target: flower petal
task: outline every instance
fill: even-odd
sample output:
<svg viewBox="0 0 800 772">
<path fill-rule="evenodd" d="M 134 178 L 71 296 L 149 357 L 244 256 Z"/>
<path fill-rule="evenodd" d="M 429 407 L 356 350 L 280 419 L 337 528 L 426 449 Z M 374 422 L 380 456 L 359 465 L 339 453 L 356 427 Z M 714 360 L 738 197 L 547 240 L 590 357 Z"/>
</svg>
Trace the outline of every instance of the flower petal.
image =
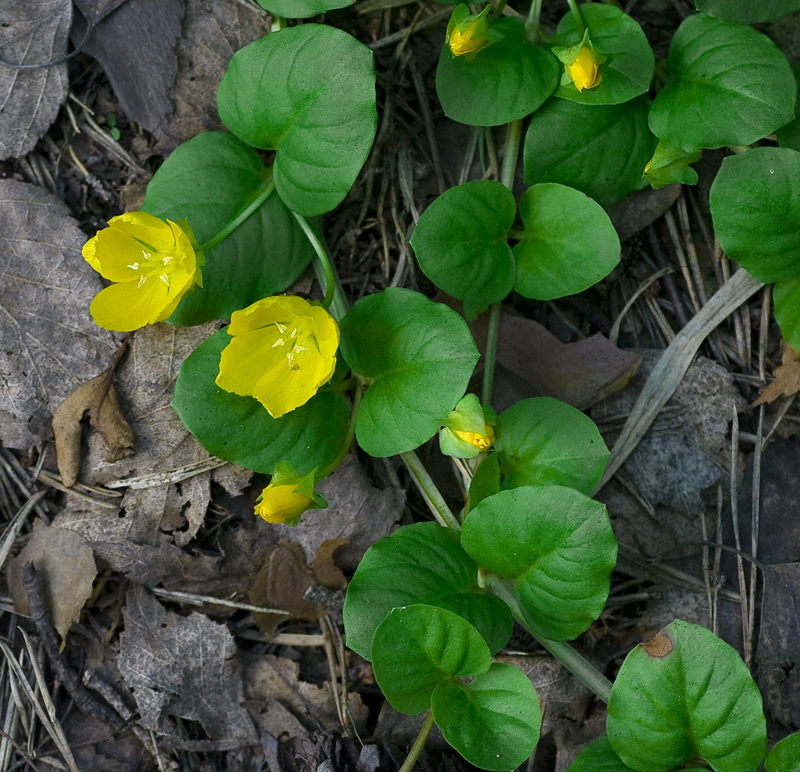
<svg viewBox="0 0 800 772">
<path fill-rule="evenodd" d="M 168 291 L 166 286 L 158 280 L 150 279 L 142 287 L 137 286 L 138 282 L 129 282 L 114 284 L 101 291 L 93 300 L 90 310 L 98 326 L 115 331 L 131 331 L 152 323 L 165 319 L 168 314 Z"/>
<path fill-rule="evenodd" d="M 226 391 L 243 396 L 253 396 L 257 384 L 265 376 L 265 371 L 271 371 L 283 364 L 288 371 L 288 360 L 282 346 L 272 346 L 281 336 L 274 326 L 271 330 L 258 330 L 234 336 L 221 354 L 219 373 L 215 381 L 218 386 Z"/>
<path fill-rule="evenodd" d="M 109 226 L 122 232 L 152 248 L 152 251 L 169 255 L 174 252 L 176 245 L 174 232 L 168 223 L 146 212 L 139 211 L 125 213 L 109 220 Z"/>
<path fill-rule="evenodd" d="M 142 244 L 118 229 L 109 227 L 100 231 L 83 246 L 82 254 L 89 264 L 105 278 L 111 281 L 124 282 L 138 280 L 140 273 L 140 264 L 142 267 L 150 254 L 143 248 Z"/>
</svg>

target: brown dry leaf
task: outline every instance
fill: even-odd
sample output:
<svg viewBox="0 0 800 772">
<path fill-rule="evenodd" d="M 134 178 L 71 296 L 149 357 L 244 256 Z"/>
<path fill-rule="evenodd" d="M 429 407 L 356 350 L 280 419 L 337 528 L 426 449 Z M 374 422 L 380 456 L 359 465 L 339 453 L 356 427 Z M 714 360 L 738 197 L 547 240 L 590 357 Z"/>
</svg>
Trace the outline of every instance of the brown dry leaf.
<svg viewBox="0 0 800 772">
<path fill-rule="evenodd" d="M 57 409 L 53 419 L 53 427 L 59 472 L 64 486 L 69 487 L 75 484 L 80 469 L 81 453 L 82 418 L 85 411 L 90 411 L 90 422 L 100 433 L 106 445 L 106 460 L 113 463 L 134 453 L 134 437 L 130 426 L 122 413 L 114 385 L 109 383 L 107 374 L 103 373 L 78 386 Z"/>
<path fill-rule="evenodd" d="M 293 618 L 315 621 L 328 612 L 325 607 L 304 598 L 305 592 L 317 583 L 313 571 L 307 566 L 302 550 L 296 545 L 283 540 L 280 543 L 268 549 L 264 564 L 248 594 L 251 602 L 258 606 L 281 609 L 289 612 Z M 255 613 L 254 618 L 261 632 L 266 635 L 272 635 L 279 623 L 287 620 L 288 616 L 279 614 Z"/>
<path fill-rule="evenodd" d="M 8 582 L 15 609 L 22 614 L 30 614 L 27 596 L 22 582 L 23 568 L 26 563 L 32 562 L 44 580 L 46 598 L 52 617 L 54 626 L 63 641 L 73 623 L 77 621 L 84 605 L 92 593 L 93 583 L 97 573 L 92 549 L 80 535 L 70 530 L 46 526 L 40 521 L 36 521 L 33 535 L 25 547 L 8 565 Z"/>
<path fill-rule="evenodd" d="M 501 410 L 522 398 L 542 396 L 553 397 L 584 410 L 625 387 L 638 368 L 641 358 L 637 353 L 621 350 L 600 334 L 572 343 L 562 343 L 541 325 L 532 320 L 507 314 L 501 314 L 497 351 L 497 362 L 500 367 L 495 377 L 498 395 L 496 401 Z M 484 351 L 487 332 L 487 315 L 483 315 L 470 325 L 480 350 Z"/>
<path fill-rule="evenodd" d="M 182 24 L 182 33 L 177 45 L 178 71 L 174 86 L 168 94 L 175 108 L 168 125 L 157 130 L 156 134 L 161 150 L 168 150 L 204 131 L 223 128 L 216 111 L 216 90 L 234 52 L 267 34 L 270 28 L 269 16 L 255 6 L 228 0 L 185 0 L 185 14 Z"/>
<path fill-rule="evenodd" d="M 66 62 L 57 65 L 23 69 L 0 63 L 0 104 L 3 108 L 0 123 L 0 160 L 12 157 L 20 157 L 31 151 L 53 122 L 67 94 L 68 82 Z M 0 4 L 0 58 L 9 63 L 28 65 L 46 64 L 63 58 L 67 52 L 68 35 L 72 19 L 72 0 L 3 0 Z M 52 243 L 59 244 L 58 239 L 51 239 Z"/>
<path fill-rule="evenodd" d="M 349 543 L 347 539 L 332 539 L 323 543 L 312 562 L 311 567 L 318 584 L 333 590 L 345 590 L 347 586 L 347 580 L 334 561 L 334 553 L 341 547 Z"/>
<path fill-rule="evenodd" d="M 169 612 L 142 587 L 134 586 L 128 593 L 123 613 L 125 629 L 120 638 L 119 670 L 124 679 L 133 690 L 143 726 L 157 733 L 167 745 L 188 750 L 226 750 L 257 743 L 258 739 L 246 710 L 240 706 L 244 698 L 241 666 L 233 638 L 224 624 L 217 624 L 197 612 L 185 617 Z M 174 721 L 175 717 L 198 722 L 210 740 L 190 740 L 177 736 Z"/>
<path fill-rule="evenodd" d="M 95 325 L 89 313 L 91 299 L 102 287 L 98 276 L 82 258 L 80 250 L 86 239 L 62 202 L 42 188 L 12 180 L 2 180 L 0 184 L 0 252 L 4 256 L 0 277 L 0 385 L 0 438 L 7 447 L 24 448 L 42 442 L 51 436 L 51 414 L 77 386 L 107 368 L 116 347 L 113 336 Z"/>
<path fill-rule="evenodd" d="M 173 108 L 166 91 L 173 85 L 177 71 L 176 42 L 181 30 L 181 21 L 184 12 L 182 0 L 129 0 L 123 3 L 116 1 L 110 4 L 105 0 L 77 0 L 77 4 L 87 19 L 100 20 L 83 50 L 100 62 L 126 115 L 151 133 L 166 125 Z M 75 44 L 82 39 L 86 28 L 85 19 L 78 17 L 72 31 L 72 39 Z"/>
<path fill-rule="evenodd" d="M 299 545 L 304 551 L 306 562 L 311 564 L 323 543 L 333 539 L 343 539 L 349 542 L 337 551 L 337 565 L 345 571 L 354 572 L 364 553 L 375 541 L 391 532 L 401 516 L 405 505 L 405 491 L 397 489 L 381 490 L 373 485 L 357 458 L 350 456 L 333 474 L 323 480 L 319 487 L 320 494 L 328 501 L 328 508 L 306 512 L 297 527 L 271 526 L 278 537 Z"/>
<path fill-rule="evenodd" d="M 770 403 L 781 397 L 789 397 L 800 391 L 800 352 L 790 347 L 786 342 L 782 340 L 782 364 L 775 370 L 773 382 L 767 386 L 757 400 L 753 403 L 753 407 L 766 403 Z"/>
<path fill-rule="evenodd" d="M 298 717 L 313 716 L 311 727 L 321 725 L 327 732 L 341 729 L 331 689 L 328 684 L 321 686 L 299 680 L 299 665 L 294 661 L 272 655 L 243 654 L 245 691 L 248 701 L 265 706 L 266 715 L 258 723 L 269 721 L 265 729 L 278 738 L 282 731 L 275 721 L 268 718 L 269 712 L 273 710 L 272 705 L 276 703 Z M 349 713 L 357 732 L 362 732 L 369 712 L 358 694 L 350 692 L 348 696 Z M 271 731 L 267 726 L 278 728 L 277 732 Z M 284 729 L 292 731 L 291 724 Z M 277 716 L 283 715 L 279 709 Z"/>
</svg>

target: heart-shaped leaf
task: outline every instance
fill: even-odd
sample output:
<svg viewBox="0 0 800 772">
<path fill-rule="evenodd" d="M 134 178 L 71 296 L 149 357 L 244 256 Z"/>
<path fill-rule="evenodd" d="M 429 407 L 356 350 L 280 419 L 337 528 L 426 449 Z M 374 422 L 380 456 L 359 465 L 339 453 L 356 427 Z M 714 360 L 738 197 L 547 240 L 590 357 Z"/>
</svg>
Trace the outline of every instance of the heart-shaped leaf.
<svg viewBox="0 0 800 772">
<path fill-rule="evenodd" d="M 607 736 L 603 734 L 582 750 L 574 760 L 566 772 L 630 772 L 630 768 L 626 766 L 612 748 Z"/>
<path fill-rule="evenodd" d="M 220 85 L 217 100 L 220 117 L 234 134 L 254 147 L 276 150 L 274 173 L 277 192 L 290 209 L 308 217 L 331 211 L 348 192 L 366 159 L 374 139 L 377 122 L 373 55 L 369 49 L 346 33 L 326 25 L 305 24 L 274 32 L 235 53 Z"/>
<path fill-rule="evenodd" d="M 593 48 L 607 59 L 599 68 L 602 79 L 598 86 L 580 91 L 572 83 L 560 85 L 554 96 L 587 104 L 598 105 L 616 104 L 628 101 L 648 91 L 655 67 L 654 56 L 645 34 L 637 22 L 615 6 L 598 3 L 590 3 L 579 6 Z M 560 45 L 570 47 L 581 43 L 584 34 L 579 34 L 573 14 L 568 12 L 559 23 L 557 33 Z"/>
<path fill-rule="evenodd" d="M 571 186 L 604 205 L 644 186 L 643 171 L 654 150 L 656 142 L 648 127 L 649 98 L 643 96 L 620 105 L 592 106 L 569 100 L 552 98 L 532 116 L 526 136 L 524 150 L 525 182 L 529 184 L 548 182 Z"/>
<path fill-rule="evenodd" d="M 519 206 L 524 228 L 523 239 L 512 249 L 518 263 L 515 290 L 526 297 L 541 300 L 548 300 L 581 292 L 601 280 L 620 262 L 620 244 L 618 236 L 608 216 L 599 204 L 576 189 L 552 183 L 542 183 L 529 188 L 520 199 Z"/>
<path fill-rule="evenodd" d="M 347 362 L 353 370 L 371 381 L 362 401 L 357 419 L 356 436 L 361 447 L 372 456 L 384 457 L 412 450 L 431 438 L 443 419 L 463 395 L 479 356 L 475 343 L 464 320 L 449 307 L 433 302 L 417 292 L 399 288 L 391 288 L 359 300 L 341 323 L 341 350 Z"/>
<path fill-rule="evenodd" d="M 403 527 L 377 542 L 366 552 L 348 588 L 343 612 L 347 646 L 367 660 L 372 660 L 372 643 L 376 628 L 393 609 L 418 604 L 439 606 L 462 616 L 480 631 L 493 653 L 499 651 L 507 642 L 512 630 L 512 620 L 508 607 L 496 598 L 487 595 L 477 584 L 477 564 L 463 551 L 457 533 L 430 521 Z"/>
<path fill-rule="evenodd" d="M 495 444 L 506 489 L 523 486 L 555 484 L 573 488 L 588 495 L 599 481 L 605 468 L 610 453 L 595 424 L 584 414 L 572 406 L 550 397 L 540 397 L 521 400 L 502 413 L 499 418 L 500 435 Z"/>
<path fill-rule="evenodd" d="M 468 514 L 462 529 L 461 542 L 466 553 L 485 569 L 510 581 L 533 634 L 553 640 L 571 640 L 581 634 L 600 615 L 608 595 L 611 571 L 615 565 L 617 548 L 605 506 L 572 489 L 554 485 L 523 487 L 501 492 L 482 501 Z"/>
<path fill-rule="evenodd" d="M 720 19 L 731 24 L 755 24 L 771 20 L 800 9 L 800 0 L 760 0 L 755 3 L 751 0 L 695 0 L 695 4 L 698 11 Z"/>
<path fill-rule="evenodd" d="M 483 769 L 510 772 L 515 769 L 531 755 L 538 741 L 541 725 L 541 713 L 537 694 L 529 678 L 511 664 L 494 663 L 488 671 L 476 676 L 470 684 L 446 679 L 433 690 L 431 701 L 432 714 L 444 737 L 468 762 Z"/>
<path fill-rule="evenodd" d="M 710 204 L 715 231 L 724 250 L 755 277 L 766 282 L 782 281 L 800 276 L 800 209 L 797 205 L 797 192 L 800 188 L 800 152 L 785 148 L 772 148 L 762 147 L 725 159 L 710 191 Z"/>
<path fill-rule="evenodd" d="M 695 14 L 687 18 L 677 30 L 671 44 L 667 64 L 673 78 L 657 95 L 650 112 L 650 129 L 659 137 L 690 152 L 703 148 L 717 148 L 729 145 L 749 145 L 791 121 L 794 116 L 797 86 L 787 59 L 769 38 L 747 26 L 733 26 L 704 14 Z"/>
<path fill-rule="evenodd" d="M 628 655 L 615 681 L 608 705 L 607 732 L 612 747 L 627 766 L 639 772 L 665 772 L 691 759 L 703 759 L 717 772 L 738 772 L 757 769 L 766 756 L 766 725 L 760 693 L 746 666 L 736 651 L 705 628 L 677 619 L 649 641 L 638 646 Z"/>
<path fill-rule="evenodd" d="M 429 605 L 415 605 L 394 609 L 377 628 L 372 645 L 374 677 L 392 707 L 402 713 L 413 715 L 426 711 L 431 706 L 431 696 L 435 688 L 452 677 L 474 676 L 488 671 L 491 665 L 491 655 L 488 647 L 476 628 L 459 616 L 449 611 Z"/>
<path fill-rule="evenodd" d="M 285 18 L 307 18 L 333 10 L 346 7 L 352 4 L 352 0 L 257 0 L 260 6 L 275 16 L 281 16 Z"/>
<path fill-rule="evenodd" d="M 774 313 L 781 330 L 782 335 L 787 344 L 796 350 L 800 349 L 800 275 L 796 278 L 778 282 L 774 286 L 773 291 Z"/>
<path fill-rule="evenodd" d="M 517 19 L 505 17 L 491 24 L 491 29 L 503 35 L 503 39 L 480 51 L 469 61 L 464 57 L 453 57 L 446 45 L 442 49 L 436 75 L 436 91 L 445 113 L 450 118 L 464 124 L 476 126 L 496 126 L 523 118 L 537 109 L 555 89 L 558 82 L 558 62 L 550 53 L 529 41 L 523 23 Z"/>
<path fill-rule="evenodd" d="M 281 293 L 301 275 L 312 259 L 314 252 L 308 240 L 281 199 L 272 195 L 223 241 L 205 252 L 205 265 L 202 270 L 203 288 L 197 288 L 183 299 L 169 321 L 186 326 L 199 324 L 212 319 L 229 319 L 232 312 L 245 307 L 260 299 Z M 179 146 L 159 168 L 148 185 L 146 197 L 142 208 L 151 214 L 176 221 L 187 218 L 200 245 L 209 240 L 240 214 L 269 181 L 270 170 L 266 169 L 255 151 L 230 134 L 222 132 L 208 132 L 197 136 Z"/>
<path fill-rule="evenodd" d="M 507 235 L 516 217 L 516 202 L 512 193 L 501 182 L 478 180 L 452 188 L 437 198 L 424 212 L 416 226 L 411 241 L 422 270 L 441 290 L 474 306 L 479 313 L 492 304 L 503 300 L 513 288 L 516 268 L 512 252 L 507 243 Z"/>
<path fill-rule="evenodd" d="M 338 391 L 319 391 L 308 403 L 275 420 L 257 400 L 223 391 L 215 384 L 222 350 L 231 340 L 224 328 L 204 342 L 184 361 L 176 381 L 172 405 L 186 427 L 204 448 L 219 458 L 257 472 L 270 473 L 280 461 L 288 461 L 301 474 L 324 468 L 336 457 L 346 436 L 349 411 L 347 400 Z"/>
<path fill-rule="evenodd" d="M 765 765 L 766 772 L 800 772 L 800 733 L 795 733 L 783 739 L 774 746 L 766 758 Z"/>
</svg>

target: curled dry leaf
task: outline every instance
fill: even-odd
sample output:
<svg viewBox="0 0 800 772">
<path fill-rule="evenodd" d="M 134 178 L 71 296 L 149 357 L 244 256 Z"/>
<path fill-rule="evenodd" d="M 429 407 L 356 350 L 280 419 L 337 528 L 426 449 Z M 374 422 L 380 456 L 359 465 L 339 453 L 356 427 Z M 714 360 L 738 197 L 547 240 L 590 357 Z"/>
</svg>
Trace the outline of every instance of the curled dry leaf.
<svg viewBox="0 0 800 772">
<path fill-rule="evenodd" d="M 106 445 L 105 461 L 115 462 L 134 453 L 134 438 L 132 429 L 122 413 L 114 385 L 110 383 L 107 375 L 103 373 L 80 385 L 58 408 L 53 419 L 53 427 L 59 472 L 65 486 L 70 487 L 76 482 L 81 463 L 81 423 L 84 412 L 90 411 L 90 424 L 99 431 Z"/>
<path fill-rule="evenodd" d="M 102 287 L 98 276 L 81 256 L 80 249 L 86 238 L 61 201 L 43 189 L 13 180 L 2 180 L 0 184 L 0 253 L 4 256 L 0 274 L 0 306 L 3 322 L 0 326 L 0 439 L 9 447 L 25 448 L 50 438 L 52 413 L 77 386 L 107 368 L 116 348 L 112 334 L 96 326 L 88 312 L 92 298 Z"/>
<path fill-rule="evenodd" d="M 72 0 L 4 0 L 0 4 L 0 57 L 9 64 L 0 64 L 0 104 L 3 108 L 0 123 L 0 160 L 12 157 L 21 157 L 30 151 L 51 125 L 67 95 L 67 63 L 24 69 L 12 65 L 38 65 L 60 60 L 66 55 L 68 36 L 72 18 Z"/>
<path fill-rule="evenodd" d="M 771 403 L 780 397 L 789 397 L 800 391 L 800 352 L 790 347 L 784 340 L 782 346 L 782 363 L 775 371 L 775 379 L 764 390 L 757 400 L 753 403 L 753 407 L 766 403 Z"/>
<path fill-rule="evenodd" d="M 9 588 L 16 611 L 22 614 L 30 614 L 27 595 L 23 587 L 23 566 L 31 561 L 44 579 L 46 597 L 55 627 L 63 642 L 71 625 L 78 620 L 82 608 L 91 595 L 93 584 L 97 571 L 92 550 L 84 538 L 73 531 L 47 526 L 37 520 L 31 539 L 22 551 L 8 563 Z"/>
</svg>

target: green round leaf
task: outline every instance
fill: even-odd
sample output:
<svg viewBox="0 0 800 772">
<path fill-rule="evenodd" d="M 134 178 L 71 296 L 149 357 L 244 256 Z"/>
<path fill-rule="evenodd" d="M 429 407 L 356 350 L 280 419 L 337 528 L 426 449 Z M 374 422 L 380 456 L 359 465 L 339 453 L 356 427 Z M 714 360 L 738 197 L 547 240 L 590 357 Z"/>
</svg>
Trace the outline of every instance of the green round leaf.
<svg viewBox="0 0 800 772">
<path fill-rule="evenodd" d="M 356 436 L 361 447 L 372 456 L 385 457 L 412 450 L 431 438 L 446 415 L 464 394 L 479 356 L 475 343 L 464 320 L 449 307 L 433 302 L 417 292 L 399 288 L 392 288 L 360 299 L 341 323 L 341 351 L 352 369 L 372 381 L 364 396 L 357 419 Z"/>
<path fill-rule="evenodd" d="M 601 478 L 610 454 L 594 422 L 579 410 L 565 403 L 550 397 L 522 399 L 499 416 L 499 436 L 495 444 L 506 488 L 534 485 L 559 484 L 589 494 Z"/>
<path fill-rule="evenodd" d="M 502 301 L 513 289 L 516 268 L 514 258 L 507 241 L 507 235 L 516 217 L 516 201 L 511 191 L 498 181 L 478 180 L 452 188 L 440 196 L 425 210 L 415 228 L 411 241 L 421 269 L 442 291 L 476 306 L 479 312 L 494 303 Z"/>
<path fill-rule="evenodd" d="M 602 204 L 610 203 L 644 186 L 643 171 L 654 150 L 656 142 L 648 127 L 649 98 L 643 96 L 619 105 L 591 106 L 564 99 L 551 99 L 532 116 L 526 136 L 524 150 L 524 166 L 525 182 L 529 184 L 548 182 L 563 184 L 578 190 Z"/>
<path fill-rule="evenodd" d="M 520 199 L 519 206 L 524 228 L 523 239 L 512 249 L 518 263 L 515 290 L 526 297 L 541 300 L 548 300 L 581 292 L 601 280 L 619 263 L 621 247 L 618 236 L 608 216 L 600 205 L 579 191 L 565 186 L 551 183 L 542 183 L 529 188 Z"/>
<path fill-rule="evenodd" d="M 581 751 L 566 772 L 630 772 L 630 768 L 626 766 L 612 748 L 606 734 L 599 737 Z"/>
<path fill-rule="evenodd" d="M 611 571 L 616 563 L 617 547 L 605 506 L 572 489 L 554 485 L 523 487 L 501 492 L 484 500 L 470 511 L 463 525 L 461 543 L 466 553 L 485 569 L 510 581 L 534 635 L 553 640 L 571 640 L 583 633 L 602 611 L 609 591 Z"/>
<path fill-rule="evenodd" d="M 307 18 L 333 10 L 350 6 L 354 0 L 257 0 L 258 4 L 274 16 L 281 16 L 285 18 Z"/>
<path fill-rule="evenodd" d="M 607 105 L 625 102 L 647 92 L 654 73 L 654 56 L 645 34 L 637 22 L 615 6 L 597 3 L 580 5 L 580 11 L 594 49 L 608 58 L 599 67 L 603 79 L 598 86 L 579 92 L 574 84 L 562 85 L 555 91 L 555 96 L 591 105 Z M 572 12 L 561 18 L 557 32 L 560 45 L 568 47 L 579 44 L 584 36 L 578 32 Z"/>
<path fill-rule="evenodd" d="M 212 319 L 229 319 L 232 312 L 245 307 L 260 299 L 281 293 L 301 275 L 312 259 L 314 252 L 308 240 L 279 196 L 272 195 L 224 240 L 204 254 L 206 263 L 202 269 L 203 287 L 197 288 L 183 299 L 168 321 L 187 326 L 199 324 Z M 148 185 L 143 210 L 158 217 L 175 221 L 187 218 L 200 245 L 219 232 L 245 208 L 268 179 L 269 173 L 255 151 L 228 133 L 208 132 L 197 136 L 179 146 L 158 169 Z"/>
<path fill-rule="evenodd" d="M 442 49 L 436 75 L 436 91 L 445 114 L 458 122 L 475 126 L 496 126 L 523 118 L 537 109 L 557 87 L 559 69 L 557 60 L 547 51 L 529 41 L 523 23 L 517 19 L 505 17 L 491 24 L 491 29 L 505 35 L 504 39 L 485 48 L 469 61 L 464 57 L 452 57 L 446 44 Z"/>
<path fill-rule="evenodd" d="M 783 739 L 774 746 L 768 755 L 765 762 L 766 772 L 800 772 L 800 733 L 795 733 Z"/>
<path fill-rule="evenodd" d="M 796 193 L 800 188 L 800 153 L 789 148 L 754 148 L 741 155 L 726 157 L 710 190 L 710 204 L 714 226 L 722 247 L 730 257 L 736 260 L 755 277 L 766 282 L 772 282 L 791 279 L 800 275 L 800 209 Z"/>
<path fill-rule="evenodd" d="M 330 211 L 342 201 L 362 167 L 373 142 L 377 123 L 373 54 L 369 49 L 346 33 L 326 25 L 305 24 L 274 32 L 238 51 L 233 57 L 219 88 L 217 100 L 220 117 L 232 132 L 254 147 L 276 150 L 274 173 L 277 192 L 290 209 L 304 216 L 312 216 Z"/>
<path fill-rule="evenodd" d="M 468 762 L 483 769 L 510 772 L 527 760 L 538 742 L 541 725 L 541 713 L 536 692 L 530 680 L 512 664 L 493 663 L 488 671 L 475 677 L 470 684 L 449 680 L 444 681 L 434 689 L 431 701 L 432 714 L 444 737 Z"/>
<path fill-rule="evenodd" d="M 374 544 L 365 554 L 348 588 L 343 612 L 347 646 L 367 660 L 372 660 L 372 643 L 376 628 L 393 609 L 422 603 L 441 607 L 461 615 L 480 631 L 493 653 L 499 651 L 507 642 L 512 630 L 512 620 L 507 606 L 496 598 L 487 595 L 477 584 L 477 565 L 461 548 L 458 533 L 431 522 L 425 522 L 403 527 Z"/>
<path fill-rule="evenodd" d="M 746 666 L 736 651 L 705 628 L 677 619 L 649 641 L 636 647 L 626 658 L 613 686 L 608 706 L 607 731 L 612 747 L 626 765 L 640 772 L 665 772 L 691 759 L 703 759 L 717 772 L 737 772 L 758 768 L 766 754 L 766 725 L 760 693 Z"/>
<path fill-rule="evenodd" d="M 404 608 L 394 609 L 377 628 L 372 645 L 373 667 L 376 681 L 391 705 L 399 712 L 413 716 L 426 710 L 431 706 L 431 695 L 437 686 L 451 677 L 472 676 L 487 672 L 491 665 L 491 654 L 479 631 L 461 617 L 449 611 L 429 605 L 415 605 Z"/>
<path fill-rule="evenodd" d="M 271 474 L 276 464 L 287 460 L 300 474 L 306 474 L 317 468 L 322 469 L 335 459 L 346 436 L 349 413 L 347 401 L 340 392 L 319 391 L 309 402 L 278 419 L 273 419 L 257 400 L 223 391 L 215 384 L 221 352 L 231 339 L 224 328 L 201 344 L 183 363 L 176 382 L 172 405 L 185 426 L 204 448 L 217 457 L 254 471 Z"/>
<path fill-rule="evenodd" d="M 748 26 L 733 26 L 703 14 L 696 14 L 687 18 L 678 29 L 671 43 L 667 66 L 673 77 L 666 87 L 659 92 L 650 111 L 650 128 L 660 139 L 665 139 L 689 152 L 703 148 L 717 148 L 729 145 L 749 145 L 791 121 L 794 116 L 797 86 L 787 59 L 769 38 Z"/>
<path fill-rule="evenodd" d="M 698 11 L 720 19 L 730 24 L 755 24 L 776 19 L 784 15 L 800 9 L 800 0 L 759 0 L 755 2 L 751 0 L 695 0 L 695 4 Z"/>
<path fill-rule="evenodd" d="M 783 337 L 789 346 L 796 349 L 800 349 L 800 277 L 779 282 L 774 285 L 773 291 L 774 313 Z"/>
</svg>

